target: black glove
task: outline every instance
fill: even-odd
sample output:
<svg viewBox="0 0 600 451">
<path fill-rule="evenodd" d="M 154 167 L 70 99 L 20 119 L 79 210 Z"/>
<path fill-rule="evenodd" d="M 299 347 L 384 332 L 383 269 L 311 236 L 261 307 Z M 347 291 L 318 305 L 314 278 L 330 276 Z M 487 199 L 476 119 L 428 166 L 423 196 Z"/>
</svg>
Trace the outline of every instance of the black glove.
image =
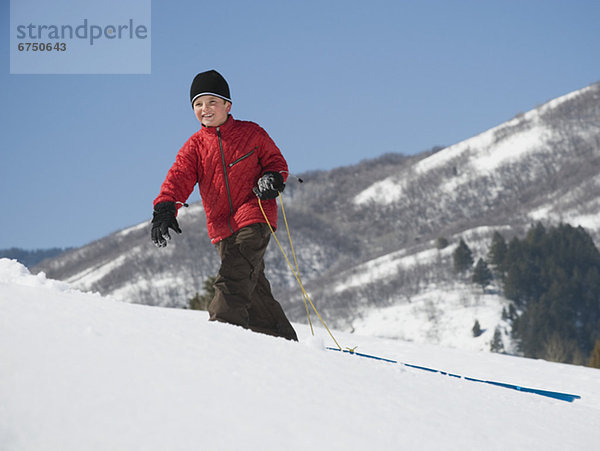
<svg viewBox="0 0 600 451">
<path fill-rule="evenodd" d="M 180 228 L 176 219 L 176 209 L 175 202 L 165 201 L 157 204 L 154 209 L 152 223 L 151 236 L 152 240 L 157 247 L 167 247 L 167 240 L 171 239 L 168 229 L 171 228 L 177 233 L 182 233 Z"/>
<path fill-rule="evenodd" d="M 267 172 L 257 181 L 257 186 L 253 188 L 253 191 L 258 198 L 262 200 L 267 200 L 276 198 L 280 192 L 283 192 L 285 185 L 283 176 L 278 172 Z"/>
</svg>

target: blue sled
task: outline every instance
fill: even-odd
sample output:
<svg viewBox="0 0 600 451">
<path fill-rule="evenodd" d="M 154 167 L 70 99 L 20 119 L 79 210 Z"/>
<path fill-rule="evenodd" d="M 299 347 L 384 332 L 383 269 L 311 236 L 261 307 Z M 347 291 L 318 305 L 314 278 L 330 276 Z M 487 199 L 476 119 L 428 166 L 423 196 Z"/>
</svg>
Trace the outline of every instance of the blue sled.
<svg viewBox="0 0 600 451">
<path fill-rule="evenodd" d="M 407 367 L 440 374 L 463 379 L 468 381 L 484 383 L 523 392 L 535 394 L 563 401 L 572 402 L 577 399 L 581 399 L 581 396 L 577 395 L 538 389 L 524 387 L 512 384 L 472 378 L 421 366 L 399 362 L 395 360 L 389 359 L 367 354 L 357 352 L 349 349 L 343 350 L 331 347 L 327 347 L 326 349 L 334 351 L 338 351 L 366 358 L 403 365 Z"/>
</svg>

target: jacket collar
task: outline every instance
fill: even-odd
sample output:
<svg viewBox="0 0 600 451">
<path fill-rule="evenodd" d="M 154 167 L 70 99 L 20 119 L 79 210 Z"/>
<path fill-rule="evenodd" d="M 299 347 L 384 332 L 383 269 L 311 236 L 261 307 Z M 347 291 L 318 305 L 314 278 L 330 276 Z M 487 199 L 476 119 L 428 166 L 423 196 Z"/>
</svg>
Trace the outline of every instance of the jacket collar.
<svg viewBox="0 0 600 451">
<path fill-rule="evenodd" d="M 217 127 L 210 127 L 202 125 L 201 126 L 201 130 L 200 130 L 202 133 L 215 134 L 217 133 L 217 129 L 221 131 L 226 131 L 230 129 L 234 126 L 235 120 L 231 114 L 229 114 L 227 120 L 221 125 Z"/>
</svg>

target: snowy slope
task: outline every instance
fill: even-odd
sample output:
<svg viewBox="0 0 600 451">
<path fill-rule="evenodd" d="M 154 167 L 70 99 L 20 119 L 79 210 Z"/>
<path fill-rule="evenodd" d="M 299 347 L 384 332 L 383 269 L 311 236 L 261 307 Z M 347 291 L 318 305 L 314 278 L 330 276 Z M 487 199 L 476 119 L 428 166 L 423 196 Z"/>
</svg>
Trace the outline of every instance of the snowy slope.
<svg viewBox="0 0 600 451">
<path fill-rule="evenodd" d="M 256 334 L 228 325 L 208 323 L 205 313 L 122 303 L 99 295 L 79 292 L 67 284 L 32 275 L 20 264 L 6 259 L 0 260 L 0 449 L 5 450 L 180 450 L 199 449 L 222 450 L 336 450 L 459 449 L 596 449 L 600 418 L 600 370 L 484 353 L 473 352 L 333 332 L 343 346 L 358 346 L 360 351 L 470 376 L 578 394 L 583 397 L 571 403 L 422 371 L 399 364 L 380 362 L 323 350 L 323 344 L 333 344 L 321 329 L 313 339 L 305 326 L 298 325 L 300 344 Z"/>
</svg>

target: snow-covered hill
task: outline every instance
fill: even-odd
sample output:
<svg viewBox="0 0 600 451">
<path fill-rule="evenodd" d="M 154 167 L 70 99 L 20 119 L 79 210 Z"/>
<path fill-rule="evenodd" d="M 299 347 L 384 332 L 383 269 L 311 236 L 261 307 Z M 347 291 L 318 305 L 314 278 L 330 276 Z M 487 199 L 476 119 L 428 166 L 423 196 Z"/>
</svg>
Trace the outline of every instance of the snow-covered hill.
<svg viewBox="0 0 600 451">
<path fill-rule="evenodd" d="M 33 275 L 17 262 L 0 259 L 0 448 L 5 451 L 136 450 L 304 450 L 493 449 L 596 450 L 600 418 L 600 371 L 588 368 L 334 332 L 342 346 L 358 346 L 360 351 L 462 375 L 581 395 L 572 403 L 424 371 L 400 364 L 392 364 L 324 350 L 323 345 L 333 345 L 323 331 L 317 328 L 317 337 L 311 337 L 308 328 L 298 324 L 300 344 L 261 335 L 232 326 L 208 322 L 204 312 L 134 305 L 75 290 L 68 284 Z"/>
<path fill-rule="evenodd" d="M 578 91 L 562 96 L 465 141 L 409 157 L 398 154 L 387 155 L 349 167 L 303 174 L 303 185 L 291 178 L 283 195 L 303 281 L 326 318 L 338 329 L 476 350 L 488 350 L 495 327 L 508 331 L 500 316 L 505 301 L 494 284 L 484 295 L 466 279 L 458 280 L 452 269 L 452 252 L 460 239 L 466 240 L 476 259 L 486 258 L 493 231 L 501 232 L 508 242 L 513 236 L 523 237 L 530 225 L 538 220 L 549 226 L 562 222 L 584 227 L 598 244 L 600 240 L 600 82 Z M 84 290 L 97 291 L 131 303 L 183 307 L 196 292 L 202 292 L 204 281 L 218 270 L 218 256 L 207 237 L 203 206 L 197 203 L 179 214 L 182 231 L 165 249 L 156 249 L 149 240 L 149 222 L 136 225 L 46 262 L 35 269 Z M 267 272 L 275 294 L 293 320 L 301 321 L 305 315 L 301 292 L 274 242 L 266 254 Z M 475 320 L 480 322 L 485 334 L 475 340 L 470 334 Z M 440 250 L 436 242 L 442 236 L 450 245 Z M 509 335 L 504 334 L 506 348 L 513 347 Z"/>
</svg>

